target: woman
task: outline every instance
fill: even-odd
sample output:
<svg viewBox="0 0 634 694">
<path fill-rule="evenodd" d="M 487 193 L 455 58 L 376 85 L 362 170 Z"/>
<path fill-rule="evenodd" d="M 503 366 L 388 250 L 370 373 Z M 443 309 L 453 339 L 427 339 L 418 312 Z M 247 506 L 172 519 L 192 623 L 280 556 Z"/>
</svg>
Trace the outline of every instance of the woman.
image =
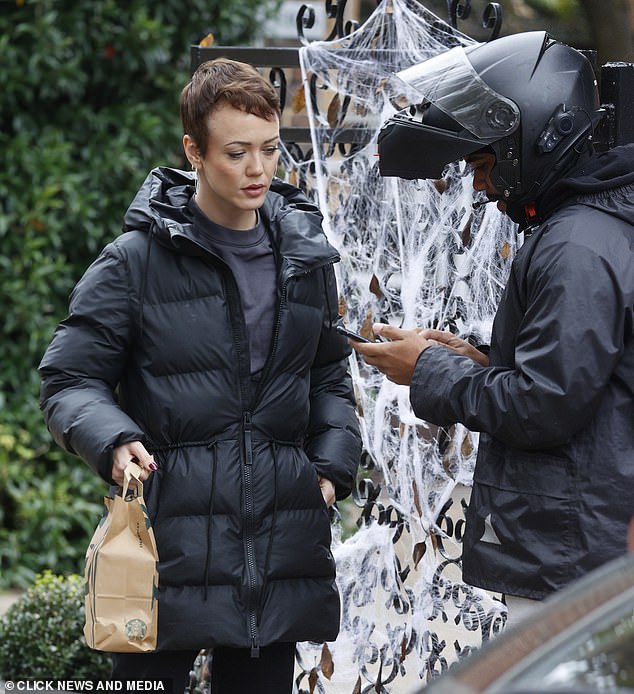
<svg viewBox="0 0 634 694">
<path fill-rule="evenodd" d="M 81 279 L 71 297 L 69 316 L 58 328 L 40 366 L 44 417 L 57 442 L 83 459 L 108 482 L 121 483 L 125 464 L 134 459 L 143 468 L 144 492 L 159 551 L 159 635 L 156 653 L 112 655 L 114 680 L 160 679 L 173 682 L 174 691 L 182 692 L 193 661 L 201 648 L 213 647 L 212 686 L 214 692 L 292 692 L 295 642 L 333 640 L 338 633 L 340 609 L 330 545 L 329 505 L 351 493 L 360 452 L 360 440 L 347 364 L 348 342 L 336 333 L 338 300 L 333 265 L 339 258 L 322 233 L 320 211 L 298 190 L 274 177 L 278 158 L 280 110 L 276 92 L 251 66 L 221 58 L 201 65 L 181 94 L 184 150 L 193 173 L 160 167 L 149 174 L 125 216 L 124 234 L 107 246 Z"/>
</svg>

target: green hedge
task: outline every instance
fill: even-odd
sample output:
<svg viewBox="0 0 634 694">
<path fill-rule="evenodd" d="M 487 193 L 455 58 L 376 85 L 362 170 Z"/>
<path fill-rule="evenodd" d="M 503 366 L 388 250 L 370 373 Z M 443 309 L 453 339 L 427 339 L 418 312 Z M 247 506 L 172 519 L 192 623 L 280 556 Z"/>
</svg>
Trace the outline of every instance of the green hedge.
<svg viewBox="0 0 634 694">
<path fill-rule="evenodd" d="M 108 654 L 89 649 L 82 634 L 85 616 L 83 579 L 79 575 L 58 576 L 50 572 L 44 572 L 20 599 L 13 604 L 0 620 L 0 678 L 7 680 L 43 679 L 52 680 L 82 680 L 101 681 L 110 679 L 111 660 Z"/>
<path fill-rule="evenodd" d="M 85 546 L 99 515 L 103 486 L 81 462 L 59 451 L 51 442 L 38 408 L 39 381 L 36 367 L 57 323 L 65 316 L 70 290 L 103 245 L 119 233 L 123 214 L 148 170 L 157 164 L 183 165 L 177 97 L 189 74 L 189 47 L 211 31 L 219 44 L 248 43 L 256 25 L 260 0 L 176 0 L 119 2 L 112 0 L 20 0 L 0 3 L 0 60 L 3 82 L 0 98 L 0 318 L 3 338 L 0 342 L 0 586 L 27 586 L 37 573 L 50 566 L 62 574 L 80 570 Z"/>
</svg>

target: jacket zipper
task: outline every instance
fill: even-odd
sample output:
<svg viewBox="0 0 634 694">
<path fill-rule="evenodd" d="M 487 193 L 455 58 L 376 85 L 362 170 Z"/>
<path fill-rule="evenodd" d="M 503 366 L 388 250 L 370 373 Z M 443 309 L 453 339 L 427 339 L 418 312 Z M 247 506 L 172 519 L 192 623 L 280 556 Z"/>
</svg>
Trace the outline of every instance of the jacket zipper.
<svg viewBox="0 0 634 694">
<path fill-rule="evenodd" d="M 254 523 L 253 476 L 252 472 L 253 454 L 251 412 L 249 408 L 249 396 L 250 364 L 241 347 L 244 342 L 240 339 L 245 337 L 239 328 L 245 324 L 243 318 L 238 326 L 233 320 L 234 339 L 238 353 L 238 367 L 243 415 L 242 427 L 243 431 L 243 465 L 244 503 L 243 513 L 244 533 L 244 542 L 249 592 L 247 603 L 248 607 L 248 624 L 251 647 L 251 657 L 259 657 L 259 632 L 257 620 L 257 571 L 253 533 Z M 242 316 L 239 298 L 233 275 L 229 271 L 231 288 L 227 293 L 229 304 L 232 308 L 232 313 Z M 237 297 L 235 308 L 232 301 L 233 297 Z"/>
<path fill-rule="evenodd" d="M 250 411 L 245 411 L 243 417 L 243 431 L 245 458 L 244 467 L 244 481 L 245 527 L 245 545 L 249 586 L 248 615 L 251 644 L 251 657 L 259 657 L 259 633 L 258 629 L 255 599 L 257 592 L 257 576 L 253 536 L 254 514 L 252 475 L 253 456 L 252 437 L 251 415 Z"/>
<path fill-rule="evenodd" d="M 244 495 L 243 521 L 244 525 L 244 541 L 247 573 L 249 585 L 248 608 L 248 623 L 251 647 L 251 657 L 259 657 L 260 640 L 257 619 L 257 573 L 253 533 L 254 521 L 253 482 L 252 476 L 253 454 L 251 414 L 249 407 L 249 394 L 250 366 L 248 356 L 241 347 L 246 336 L 240 328 L 245 325 L 237 286 L 231 270 L 221 258 L 212 254 L 226 270 L 222 273 L 226 279 L 225 284 L 228 303 L 232 317 L 232 331 L 238 355 L 238 368 L 240 387 L 240 394 L 243 410 L 243 419 L 242 423 L 244 455 L 243 471 Z M 241 320 L 234 320 L 237 315 Z"/>
</svg>

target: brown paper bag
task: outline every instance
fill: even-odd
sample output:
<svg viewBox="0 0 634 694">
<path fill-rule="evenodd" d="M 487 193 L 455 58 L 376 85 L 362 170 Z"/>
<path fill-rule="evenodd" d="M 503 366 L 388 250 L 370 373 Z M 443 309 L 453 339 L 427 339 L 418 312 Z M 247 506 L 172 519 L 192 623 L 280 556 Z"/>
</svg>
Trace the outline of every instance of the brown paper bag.
<svg viewBox="0 0 634 694">
<path fill-rule="evenodd" d="M 158 613 L 158 578 L 157 565 L 158 557 L 154 535 L 144 502 L 142 484 L 138 479 L 142 469 L 131 461 L 124 472 L 124 485 L 114 497 L 105 497 L 106 512 L 96 529 L 86 553 L 85 580 L 86 596 L 85 600 L 86 614 L 84 633 L 88 646 L 96 650 L 112 652 L 146 652 L 156 649 Z M 137 481 L 137 491 L 127 492 L 133 476 Z"/>
</svg>

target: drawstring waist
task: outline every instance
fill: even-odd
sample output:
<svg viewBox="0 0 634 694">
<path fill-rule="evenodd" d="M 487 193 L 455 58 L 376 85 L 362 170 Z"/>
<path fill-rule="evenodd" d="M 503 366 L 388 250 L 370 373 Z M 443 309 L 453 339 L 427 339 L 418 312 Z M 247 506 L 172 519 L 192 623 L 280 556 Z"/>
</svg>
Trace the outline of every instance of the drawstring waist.
<svg viewBox="0 0 634 694">
<path fill-rule="evenodd" d="M 280 493 L 279 487 L 280 475 L 280 463 L 279 454 L 281 446 L 297 448 L 298 443 L 269 438 L 263 439 L 254 438 L 250 455 L 246 455 L 243 464 L 250 461 L 249 470 L 259 470 L 258 478 L 263 474 L 263 467 L 270 471 L 269 461 L 272 462 L 272 495 L 271 521 L 264 556 L 260 553 L 258 558 L 255 548 L 255 529 L 261 525 L 257 520 L 254 524 L 255 516 L 251 517 L 251 526 L 248 522 L 243 528 L 243 541 L 251 546 L 252 565 L 251 569 L 253 581 L 248 587 L 250 594 L 250 616 L 252 645 L 251 652 L 253 657 L 259 657 L 259 635 L 269 582 L 276 531 L 278 522 Z M 168 451 L 188 447 L 206 447 L 209 451 L 208 463 L 210 488 L 207 507 L 206 538 L 200 538 L 200 542 L 205 542 L 205 560 L 202 581 L 202 597 L 204 602 L 208 602 L 211 586 L 213 589 L 214 535 L 214 517 L 216 510 L 218 468 L 223 464 L 218 445 L 224 441 L 235 441 L 235 438 L 229 439 L 217 438 L 206 442 L 181 442 L 152 448 L 153 452 Z M 255 447 L 259 448 L 262 454 L 262 443 L 270 448 L 270 457 L 266 455 L 254 457 Z M 227 509 L 219 508 L 219 513 L 225 513 Z"/>
<path fill-rule="evenodd" d="M 298 444 L 288 442 L 269 439 L 261 441 L 270 444 L 272 454 L 273 468 L 273 505 L 271 525 L 264 562 L 263 581 L 258 593 L 257 614 L 257 622 L 259 626 L 263 609 L 265 592 L 267 585 L 275 531 L 277 523 L 278 507 L 278 471 L 279 467 L 278 456 L 280 446 L 290 446 L 294 447 Z M 216 490 L 216 479 L 218 466 L 217 451 L 218 440 L 214 440 L 206 445 L 211 453 L 211 488 L 209 501 L 206 534 L 206 556 L 205 561 L 203 599 L 207 602 L 208 596 L 210 569 L 213 558 L 213 519 Z"/>
<path fill-rule="evenodd" d="M 212 439 L 197 441 L 182 441 L 166 444 L 148 444 L 148 450 L 152 453 L 167 452 L 180 449 L 189 448 L 206 448 L 210 449 L 217 444 L 239 440 L 239 434 L 233 434 L 224 436 L 217 436 Z M 251 437 L 252 444 L 258 444 L 269 445 L 275 442 L 279 446 L 298 447 L 302 447 L 304 441 L 300 440 L 285 440 L 264 436 L 259 436 L 252 432 Z"/>
</svg>

